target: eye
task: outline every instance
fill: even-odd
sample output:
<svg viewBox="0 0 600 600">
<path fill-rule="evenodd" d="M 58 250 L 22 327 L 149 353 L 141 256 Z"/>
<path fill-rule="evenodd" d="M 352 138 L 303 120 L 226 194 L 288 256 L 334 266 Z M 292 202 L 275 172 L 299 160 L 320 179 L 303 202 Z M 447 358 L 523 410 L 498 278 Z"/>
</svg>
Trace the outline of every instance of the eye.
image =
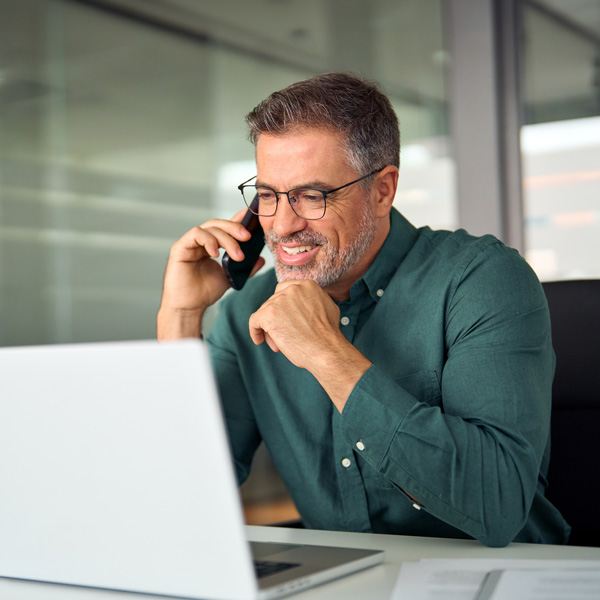
<svg viewBox="0 0 600 600">
<path fill-rule="evenodd" d="M 257 186 L 256 191 L 260 202 L 272 202 L 276 200 L 276 196 L 272 189 L 266 188 L 258 188 Z"/>
<path fill-rule="evenodd" d="M 323 197 L 322 193 L 315 190 L 294 190 L 294 196 L 297 201 L 309 204 L 319 204 L 323 202 Z"/>
</svg>

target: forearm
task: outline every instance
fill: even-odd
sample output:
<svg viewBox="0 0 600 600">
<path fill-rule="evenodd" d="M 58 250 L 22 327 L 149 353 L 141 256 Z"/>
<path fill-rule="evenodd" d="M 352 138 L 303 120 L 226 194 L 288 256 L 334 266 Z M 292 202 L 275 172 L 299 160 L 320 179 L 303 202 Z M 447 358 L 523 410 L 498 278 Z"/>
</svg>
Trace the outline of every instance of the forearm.
<svg viewBox="0 0 600 600">
<path fill-rule="evenodd" d="M 337 409 L 341 413 L 352 391 L 365 372 L 372 366 L 371 362 L 344 338 L 341 336 L 332 343 L 324 344 L 324 351 L 316 356 L 312 368 L 309 369 L 321 385 Z"/>
</svg>

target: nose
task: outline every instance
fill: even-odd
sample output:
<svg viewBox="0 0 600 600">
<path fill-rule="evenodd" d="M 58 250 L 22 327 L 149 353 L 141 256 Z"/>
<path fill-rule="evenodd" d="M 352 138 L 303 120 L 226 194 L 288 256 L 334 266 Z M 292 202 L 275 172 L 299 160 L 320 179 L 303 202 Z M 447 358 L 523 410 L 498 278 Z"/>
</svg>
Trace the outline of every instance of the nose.
<svg viewBox="0 0 600 600">
<path fill-rule="evenodd" d="M 293 210 L 289 202 L 286 194 L 279 193 L 278 196 L 279 200 L 276 213 L 273 217 L 273 221 L 272 228 L 278 236 L 282 237 L 302 230 L 307 226 L 307 221 L 299 217 Z"/>
</svg>

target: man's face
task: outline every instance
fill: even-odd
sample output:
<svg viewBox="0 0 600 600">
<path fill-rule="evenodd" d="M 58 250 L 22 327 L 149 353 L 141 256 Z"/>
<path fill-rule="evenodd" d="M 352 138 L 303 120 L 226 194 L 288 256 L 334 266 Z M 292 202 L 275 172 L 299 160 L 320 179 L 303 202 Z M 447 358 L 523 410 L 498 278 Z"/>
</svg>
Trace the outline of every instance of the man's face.
<svg viewBox="0 0 600 600">
<path fill-rule="evenodd" d="M 354 281 L 362 275 L 373 258 L 369 250 L 376 232 L 374 209 L 370 196 L 358 183 L 327 196 L 326 216 L 319 220 L 304 220 L 294 213 L 285 196 L 281 196 L 275 216 L 260 218 L 269 247 L 273 255 L 278 280 L 301 279 L 313 279 L 323 288 L 330 288 L 335 292 L 349 289 Z M 348 166 L 343 149 L 343 138 L 338 134 L 316 129 L 304 129 L 282 135 L 261 134 L 257 144 L 257 185 L 267 186 L 279 192 L 299 188 L 334 189 L 358 178 L 365 173 L 358 173 Z"/>
</svg>

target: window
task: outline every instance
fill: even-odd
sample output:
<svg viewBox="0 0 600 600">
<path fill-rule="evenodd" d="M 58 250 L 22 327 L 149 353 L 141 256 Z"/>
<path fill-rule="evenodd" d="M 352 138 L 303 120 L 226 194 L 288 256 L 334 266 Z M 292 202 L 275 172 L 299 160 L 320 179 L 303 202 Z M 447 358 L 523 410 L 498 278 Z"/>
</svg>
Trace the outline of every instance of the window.
<svg viewBox="0 0 600 600">
<path fill-rule="evenodd" d="M 600 4 L 595 0 L 566 1 L 555 0 L 542 2 L 524 2 L 525 48 L 525 82 L 526 122 L 521 135 L 523 160 L 524 208 L 526 247 L 526 257 L 542 280 L 600 277 L 600 138 Z"/>
<path fill-rule="evenodd" d="M 396 205 L 417 225 L 455 227 L 453 165 L 449 153 L 440 1 L 351 0 L 221 1 L 172 0 L 169 4 L 147 3 L 142 14 L 131 11 L 131 2 L 94 3 L 38 0 L 3 0 L 0 7 L 0 210 L 0 345 L 153 338 L 163 273 L 170 246 L 183 232 L 211 217 L 229 217 L 243 206 L 236 185 L 255 173 L 252 145 L 247 141 L 243 115 L 269 93 L 299 79 L 328 70 L 353 70 L 380 81 L 398 110 L 403 138 L 403 165 Z"/>
</svg>

